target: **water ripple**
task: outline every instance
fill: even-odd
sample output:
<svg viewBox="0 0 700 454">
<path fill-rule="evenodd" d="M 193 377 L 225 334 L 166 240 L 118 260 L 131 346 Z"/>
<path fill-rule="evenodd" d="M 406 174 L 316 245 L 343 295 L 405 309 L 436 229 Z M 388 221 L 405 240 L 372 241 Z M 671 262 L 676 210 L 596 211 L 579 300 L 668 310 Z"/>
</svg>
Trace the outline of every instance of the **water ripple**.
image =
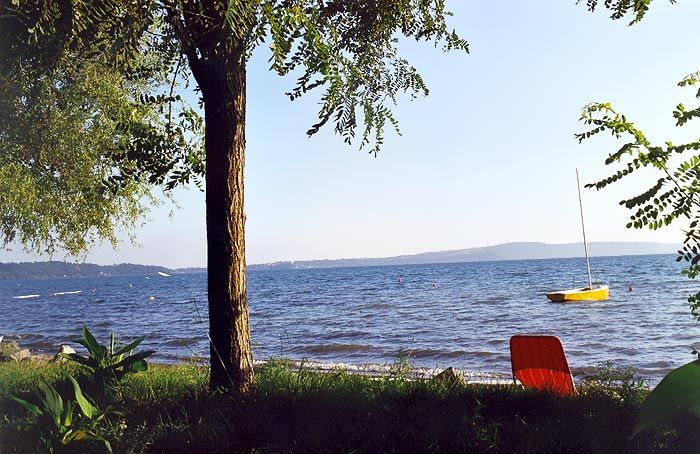
<svg viewBox="0 0 700 454">
<path fill-rule="evenodd" d="M 410 360 L 422 367 L 454 366 L 483 372 L 510 373 L 508 338 L 517 333 L 555 334 L 563 340 L 572 368 L 582 371 L 606 360 L 638 368 L 646 377 L 657 381 L 669 370 L 692 360 L 690 349 L 700 341 L 700 325 L 694 322 L 687 308 L 686 294 L 695 293 L 697 284 L 681 276 L 673 256 L 657 256 L 592 258 L 592 266 L 599 279 L 607 281 L 611 288 L 611 299 L 603 303 L 551 304 L 544 297 L 545 292 L 584 283 L 584 267 L 580 259 L 543 260 L 328 269 L 253 271 L 248 274 L 252 342 L 257 359 L 264 359 L 282 354 L 334 360 L 354 364 L 391 364 L 400 349 L 413 352 Z M 168 276 L 133 276 L 17 281 L 0 281 L 0 334 L 38 351 L 52 352 L 59 343 L 69 343 L 80 335 L 81 323 L 86 323 L 104 342 L 114 330 L 122 341 L 145 335 L 144 348 L 158 350 L 158 360 L 169 361 L 208 355 L 206 277 L 202 274 Z M 626 292 L 631 283 L 636 291 Z"/>
</svg>

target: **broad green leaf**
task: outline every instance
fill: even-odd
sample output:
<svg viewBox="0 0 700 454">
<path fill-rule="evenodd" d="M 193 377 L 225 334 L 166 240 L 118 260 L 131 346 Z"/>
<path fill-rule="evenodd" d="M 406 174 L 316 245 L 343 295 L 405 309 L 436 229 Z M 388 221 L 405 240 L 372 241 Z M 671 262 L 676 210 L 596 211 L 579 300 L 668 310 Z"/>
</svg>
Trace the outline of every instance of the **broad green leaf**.
<svg viewBox="0 0 700 454">
<path fill-rule="evenodd" d="M 133 364 L 143 360 L 149 356 L 155 353 L 155 351 L 149 350 L 147 351 L 139 352 L 134 354 L 111 366 L 110 368 L 115 369 L 122 367 L 126 369 Z"/>
<path fill-rule="evenodd" d="M 74 441 L 80 441 L 89 440 L 103 442 L 107 451 L 111 454 L 112 452 L 111 444 L 104 438 L 98 435 L 91 431 L 83 429 L 73 430 L 70 434 L 65 435 L 62 440 L 62 444 L 66 445 Z"/>
<path fill-rule="evenodd" d="M 69 378 L 73 385 L 77 402 L 82 412 L 87 418 L 92 419 L 95 414 L 96 414 L 97 410 L 83 395 L 79 385 L 75 379 L 70 375 Z"/>
<path fill-rule="evenodd" d="M 73 411 L 72 401 L 67 401 L 65 405 L 65 408 L 63 414 L 63 427 L 66 428 L 70 427 L 72 423 Z"/>
<path fill-rule="evenodd" d="M 75 441 L 85 440 L 88 436 L 88 434 L 85 430 L 81 429 L 71 430 L 67 432 L 64 436 L 61 443 L 65 445 Z"/>
<path fill-rule="evenodd" d="M 64 404 L 60 394 L 49 384 L 42 380 L 39 383 L 40 390 L 44 393 L 44 397 L 41 399 L 44 406 L 44 410 L 50 415 L 54 422 L 56 427 L 60 427 Z"/>
<path fill-rule="evenodd" d="M 28 411 L 32 416 L 38 417 L 42 415 L 43 413 L 39 407 L 34 404 L 19 398 L 12 396 L 11 395 L 11 399 L 20 405 Z"/>
<path fill-rule="evenodd" d="M 632 436 L 649 427 L 667 422 L 681 411 L 689 411 L 700 417 L 700 360 L 696 360 L 672 371 L 658 384 L 641 406 L 634 431 Z"/>
<path fill-rule="evenodd" d="M 89 357 L 84 357 L 81 355 L 74 353 L 59 353 L 60 357 L 68 359 L 91 368 L 95 369 L 99 367 L 99 365 L 93 358 Z"/>
<path fill-rule="evenodd" d="M 102 363 L 105 359 L 107 355 L 107 347 L 100 345 L 92 333 L 88 329 L 84 323 L 83 328 L 83 338 L 85 347 L 86 347 L 91 355 L 96 359 L 98 363 Z"/>
<path fill-rule="evenodd" d="M 139 372 L 147 370 L 147 364 L 145 360 L 142 360 L 132 363 L 128 370 L 131 372 Z"/>
<path fill-rule="evenodd" d="M 142 337 L 137 339 L 125 346 L 119 349 L 113 353 L 115 356 L 124 354 L 129 352 L 135 349 L 145 338 L 146 337 Z"/>
<path fill-rule="evenodd" d="M 76 437 L 76 432 L 80 432 L 73 429 L 70 429 L 66 431 L 61 439 L 61 444 L 63 445 L 67 445 L 71 443 L 71 442 L 80 439 Z"/>
</svg>

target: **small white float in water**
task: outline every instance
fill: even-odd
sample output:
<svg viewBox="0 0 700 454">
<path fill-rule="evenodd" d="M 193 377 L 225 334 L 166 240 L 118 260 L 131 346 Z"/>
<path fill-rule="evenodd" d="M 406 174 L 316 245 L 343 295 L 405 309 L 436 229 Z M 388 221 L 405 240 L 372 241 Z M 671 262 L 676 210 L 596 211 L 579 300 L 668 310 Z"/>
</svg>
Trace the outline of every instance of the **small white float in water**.
<svg viewBox="0 0 700 454">
<path fill-rule="evenodd" d="M 29 295 L 22 295 L 13 297 L 13 299 L 24 299 L 35 298 L 41 296 L 38 294 L 33 294 Z"/>
<path fill-rule="evenodd" d="M 157 274 L 161 275 L 159 276 L 170 277 L 170 274 L 165 273 L 160 271 L 158 271 Z"/>
<path fill-rule="evenodd" d="M 82 293 L 82 290 L 78 291 L 74 291 L 56 292 L 52 294 L 54 295 L 69 295 Z"/>
</svg>

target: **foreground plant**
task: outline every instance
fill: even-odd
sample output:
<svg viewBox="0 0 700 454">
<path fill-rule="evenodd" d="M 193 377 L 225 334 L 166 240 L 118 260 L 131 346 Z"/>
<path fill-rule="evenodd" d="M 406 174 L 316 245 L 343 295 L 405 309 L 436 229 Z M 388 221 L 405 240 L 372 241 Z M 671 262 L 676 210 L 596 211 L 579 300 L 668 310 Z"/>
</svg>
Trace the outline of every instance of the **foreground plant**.
<svg viewBox="0 0 700 454">
<path fill-rule="evenodd" d="M 108 452 L 112 452 L 111 443 L 104 437 L 106 418 L 110 415 L 122 415 L 109 406 L 104 410 L 100 410 L 83 394 L 79 385 L 73 377 L 69 376 L 74 390 L 75 400 L 79 413 L 75 414 L 73 400 L 64 401 L 54 387 L 42 380 L 39 384 L 39 388 L 43 395 L 36 393 L 40 401 L 40 405 L 15 397 L 11 399 L 28 411 L 28 418 L 19 424 L 19 428 L 34 429 L 40 433 L 40 440 L 48 452 L 55 452 L 61 448 L 81 442 L 93 441 L 102 443 Z"/>
<path fill-rule="evenodd" d="M 581 385 L 581 393 L 588 395 L 594 394 L 603 395 L 625 404 L 636 407 L 640 405 L 649 394 L 649 389 L 646 380 L 640 377 L 633 367 L 617 367 L 611 360 L 597 365 L 594 370 L 584 375 Z"/>
<path fill-rule="evenodd" d="M 111 333 L 109 346 L 100 344 L 84 324 L 82 331 L 83 338 L 77 341 L 88 350 L 89 355 L 85 356 L 75 353 L 59 353 L 61 357 L 71 360 L 86 367 L 94 379 L 99 380 L 120 378 L 126 373 L 142 371 L 147 369 L 146 358 L 156 352 L 152 350 L 148 350 L 136 353 L 132 353 L 145 338 L 141 337 L 126 345 L 120 347 L 116 346 L 114 332 Z"/>
<path fill-rule="evenodd" d="M 608 177 L 588 186 L 600 190 L 644 169 L 655 171 L 660 178 L 641 194 L 619 202 L 632 212 L 627 228 L 647 228 L 654 230 L 668 226 L 679 218 L 689 222 L 682 248 L 678 252 L 677 262 L 686 261 L 686 266 L 681 272 L 694 280 L 700 273 L 700 154 L 700 139 L 677 145 L 667 140 L 663 145 L 655 144 L 623 114 L 619 113 L 608 103 L 595 103 L 584 108 L 581 120 L 592 129 L 576 135 L 580 142 L 603 132 L 611 133 L 615 138 L 627 140 L 616 152 L 610 154 L 605 161 L 606 165 L 621 164 L 621 168 Z M 685 411 L 700 417 L 700 359 L 671 371 L 652 392 L 642 405 L 635 430 L 635 435 L 648 427 L 665 423 Z M 689 108 L 680 102 L 672 113 L 678 127 L 682 127 L 690 121 L 700 117 L 700 107 Z M 678 85 L 696 89 L 695 98 L 700 100 L 700 71 L 686 76 Z M 700 322 L 700 291 L 688 297 L 691 313 L 696 320 Z M 693 354 L 700 356 L 694 349 Z"/>
</svg>

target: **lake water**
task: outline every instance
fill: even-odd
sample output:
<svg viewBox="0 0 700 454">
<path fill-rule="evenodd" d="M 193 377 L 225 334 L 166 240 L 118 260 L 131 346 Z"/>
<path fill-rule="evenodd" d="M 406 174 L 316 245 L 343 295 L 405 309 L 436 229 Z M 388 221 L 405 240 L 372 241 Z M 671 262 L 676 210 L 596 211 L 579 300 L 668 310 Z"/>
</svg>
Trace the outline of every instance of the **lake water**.
<svg viewBox="0 0 700 454">
<path fill-rule="evenodd" d="M 324 269 L 249 271 L 249 290 L 251 330 L 255 359 L 267 359 L 273 357 L 306 358 L 324 363 L 391 364 L 401 349 L 410 352 L 411 361 L 417 366 L 442 368 L 447 366 L 487 373 L 510 373 L 508 338 L 516 333 L 548 333 L 561 337 L 573 370 L 607 361 L 635 367 L 641 375 L 657 382 L 666 372 L 693 359 L 690 353 L 693 343 L 700 343 L 700 324 L 694 321 L 688 309 L 687 295 L 696 292 L 698 283 L 679 275 L 680 266 L 672 255 L 591 258 L 595 277 L 610 284 L 611 296 L 609 301 L 560 304 L 547 302 L 544 293 L 585 283 L 584 259 L 563 259 Z M 10 281 L 0 281 L 0 334 L 37 352 L 55 353 L 56 346 L 76 339 L 84 322 L 104 341 L 113 329 L 123 341 L 145 334 L 144 347 L 157 350 L 156 360 L 170 362 L 208 354 L 207 333 L 206 275 L 199 273 L 167 277 L 152 275 Z"/>
</svg>

